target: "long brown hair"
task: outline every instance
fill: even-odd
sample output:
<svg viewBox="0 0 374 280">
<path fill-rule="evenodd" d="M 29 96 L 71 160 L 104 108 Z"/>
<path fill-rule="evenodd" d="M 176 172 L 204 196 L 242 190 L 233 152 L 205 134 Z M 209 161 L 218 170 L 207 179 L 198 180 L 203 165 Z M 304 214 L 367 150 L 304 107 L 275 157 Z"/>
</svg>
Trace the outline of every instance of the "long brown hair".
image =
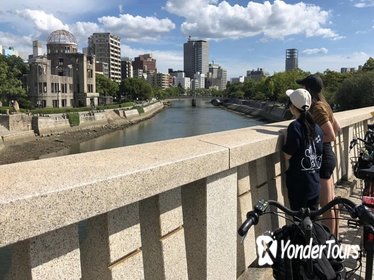
<svg viewBox="0 0 374 280">
<path fill-rule="evenodd" d="M 299 119 L 305 127 L 306 128 L 307 136 L 306 142 L 309 143 L 313 142 L 316 137 L 316 130 L 315 132 L 316 125 L 312 116 L 310 112 L 306 110 L 305 106 L 303 109 L 305 110 L 301 110 L 294 106 L 294 108 L 298 110 L 300 113 Z"/>
</svg>

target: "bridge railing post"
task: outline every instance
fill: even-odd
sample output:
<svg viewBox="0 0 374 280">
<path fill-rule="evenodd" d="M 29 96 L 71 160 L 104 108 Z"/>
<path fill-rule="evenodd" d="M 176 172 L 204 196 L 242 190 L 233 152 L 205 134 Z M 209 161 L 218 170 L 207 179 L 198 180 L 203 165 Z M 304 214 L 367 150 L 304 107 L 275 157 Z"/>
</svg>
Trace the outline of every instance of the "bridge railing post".
<svg viewBox="0 0 374 280">
<path fill-rule="evenodd" d="M 183 207 L 183 214 L 185 227 L 187 259 L 189 276 L 189 279 L 235 279 L 237 273 L 236 266 L 237 232 L 236 234 L 237 218 L 237 172 L 235 168 L 211 176 L 203 180 L 186 185 L 182 187 Z"/>
</svg>

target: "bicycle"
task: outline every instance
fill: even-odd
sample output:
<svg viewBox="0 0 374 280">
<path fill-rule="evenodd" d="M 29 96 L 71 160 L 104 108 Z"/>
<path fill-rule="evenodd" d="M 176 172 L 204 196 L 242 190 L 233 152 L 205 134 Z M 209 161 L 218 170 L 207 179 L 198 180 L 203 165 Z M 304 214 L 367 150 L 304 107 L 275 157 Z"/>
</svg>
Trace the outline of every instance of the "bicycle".
<svg viewBox="0 0 374 280">
<path fill-rule="evenodd" d="M 364 139 L 356 137 L 350 142 L 350 152 L 359 142 L 365 145 L 359 149 L 359 157 L 351 157 L 351 161 L 355 177 L 363 181 L 363 187 L 361 199 L 362 203 L 374 211 L 374 125 L 369 125 L 368 130 L 365 134 Z M 371 278 L 373 274 L 374 246 L 374 232 L 370 228 L 364 227 L 363 234 L 363 246 L 366 256 L 366 275 L 370 275 Z"/>
<path fill-rule="evenodd" d="M 256 242 L 258 246 L 261 246 L 261 241 L 266 240 L 270 242 L 262 244 L 263 254 L 259 256 L 259 261 L 267 257 L 267 263 L 272 265 L 274 279 L 326 279 L 330 280 L 337 279 L 349 279 L 358 268 L 361 267 L 361 254 L 359 246 L 355 247 L 357 251 L 352 253 L 359 261 L 359 265 L 354 269 L 346 272 L 341 257 L 347 257 L 341 254 L 342 248 L 334 236 L 329 233 L 327 228 L 318 223 L 322 214 L 339 204 L 343 206 L 342 210 L 348 212 L 352 219 L 359 220 L 361 224 L 369 227 L 374 231 L 374 214 L 364 205 L 357 205 L 348 199 L 337 197 L 320 209 L 312 211 L 308 208 L 303 208 L 298 211 L 291 210 L 276 201 L 268 200 L 260 200 L 255 206 L 253 211 L 248 212 L 245 220 L 238 230 L 238 234 L 244 238 L 252 225 L 256 225 L 261 217 L 266 214 L 273 214 L 281 216 L 280 212 L 269 211 L 270 205 L 280 210 L 285 214 L 284 218 L 292 222 L 278 229 L 267 239 L 261 236 L 259 244 L 259 236 Z M 289 255 L 285 248 L 291 248 L 290 244 L 294 246 L 295 250 L 299 247 L 302 253 L 301 257 L 296 255 Z M 312 254 L 304 255 L 305 249 L 309 244 L 311 253 L 316 247 L 318 252 L 317 256 Z M 331 253 L 337 248 L 330 246 L 338 246 L 339 252 L 337 256 Z M 274 250 L 274 244 L 278 244 L 280 242 L 281 246 Z M 283 246 L 286 243 L 288 247 Z"/>
</svg>

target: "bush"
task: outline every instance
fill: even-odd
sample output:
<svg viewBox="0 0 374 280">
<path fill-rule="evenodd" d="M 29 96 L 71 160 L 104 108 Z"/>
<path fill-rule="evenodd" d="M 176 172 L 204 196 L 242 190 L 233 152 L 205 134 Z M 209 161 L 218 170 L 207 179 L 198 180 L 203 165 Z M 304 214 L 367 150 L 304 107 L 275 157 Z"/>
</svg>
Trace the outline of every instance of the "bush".
<svg viewBox="0 0 374 280">
<path fill-rule="evenodd" d="M 135 109 L 137 109 L 139 114 L 145 113 L 144 112 L 144 111 L 143 107 L 139 106 L 135 106 Z"/>
<path fill-rule="evenodd" d="M 80 122 L 79 119 L 79 114 L 76 112 L 68 112 L 67 115 L 69 122 L 70 126 L 78 126 Z"/>
</svg>

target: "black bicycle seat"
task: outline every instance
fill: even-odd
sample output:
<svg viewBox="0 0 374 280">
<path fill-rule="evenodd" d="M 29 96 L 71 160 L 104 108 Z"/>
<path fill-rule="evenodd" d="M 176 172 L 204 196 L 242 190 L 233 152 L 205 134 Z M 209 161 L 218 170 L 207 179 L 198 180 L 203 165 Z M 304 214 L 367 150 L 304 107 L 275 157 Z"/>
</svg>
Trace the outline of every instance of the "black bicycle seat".
<svg viewBox="0 0 374 280">
<path fill-rule="evenodd" d="M 357 174 L 358 176 L 356 177 L 363 178 L 367 178 L 374 179 L 374 166 L 373 164 L 370 168 L 360 169 L 357 170 Z"/>
</svg>

